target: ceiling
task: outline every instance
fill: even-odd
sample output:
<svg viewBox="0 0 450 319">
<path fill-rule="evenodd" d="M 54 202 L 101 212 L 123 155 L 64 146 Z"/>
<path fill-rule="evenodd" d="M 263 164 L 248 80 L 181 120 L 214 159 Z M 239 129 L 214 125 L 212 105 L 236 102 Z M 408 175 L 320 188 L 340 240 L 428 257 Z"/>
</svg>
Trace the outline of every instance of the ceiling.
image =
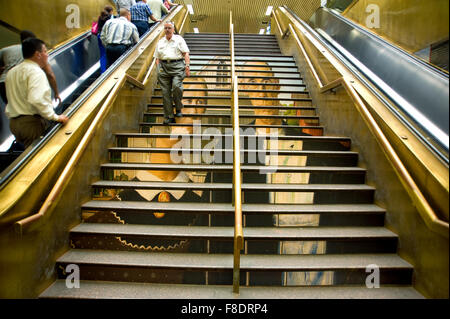
<svg viewBox="0 0 450 319">
<path fill-rule="evenodd" d="M 194 15 L 191 15 L 191 27 L 197 27 L 200 32 L 221 33 L 228 33 L 229 27 L 229 12 L 232 10 L 235 33 L 258 33 L 260 29 L 267 27 L 270 20 L 271 19 L 265 15 L 268 5 L 275 7 L 286 5 L 296 13 L 302 19 L 308 20 L 318 7 L 320 7 L 321 0 L 226 0 L 177 0 L 173 2 L 184 4 L 193 4 Z"/>
</svg>

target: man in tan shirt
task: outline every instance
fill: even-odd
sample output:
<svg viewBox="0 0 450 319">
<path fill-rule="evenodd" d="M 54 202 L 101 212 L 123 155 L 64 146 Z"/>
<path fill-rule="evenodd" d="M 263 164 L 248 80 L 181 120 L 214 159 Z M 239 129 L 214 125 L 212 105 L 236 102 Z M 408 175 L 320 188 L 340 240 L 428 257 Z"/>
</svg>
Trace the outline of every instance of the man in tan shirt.
<svg viewBox="0 0 450 319">
<path fill-rule="evenodd" d="M 6 80 L 6 91 L 8 102 L 5 112 L 10 120 L 10 128 L 17 141 L 23 144 L 27 147 L 44 133 L 48 126 L 47 121 L 55 121 L 65 124 L 69 119 L 64 115 L 57 115 L 54 111 L 51 96 L 51 89 L 45 73 L 42 69 L 48 62 L 48 56 L 47 49 L 43 41 L 35 38 L 29 38 L 22 43 L 22 50 L 24 61 L 10 70 L 7 75 Z"/>
</svg>

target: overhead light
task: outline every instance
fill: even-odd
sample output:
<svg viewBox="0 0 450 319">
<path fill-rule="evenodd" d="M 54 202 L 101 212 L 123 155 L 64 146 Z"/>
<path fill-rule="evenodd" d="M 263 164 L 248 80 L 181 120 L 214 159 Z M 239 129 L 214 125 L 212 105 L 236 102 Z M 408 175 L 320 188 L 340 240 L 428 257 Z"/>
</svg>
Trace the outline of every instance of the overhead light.
<svg viewBox="0 0 450 319">
<path fill-rule="evenodd" d="M 268 6 L 266 11 L 265 15 L 268 16 L 271 14 L 273 7 L 274 6 Z"/>
<path fill-rule="evenodd" d="M 194 33 L 199 33 L 199 29 L 195 27 L 194 29 L 193 27 Z"/>
<path fill-rule="evenodd" d="M 192 5 L 190 4 L 188 4 L 186 5 L 188 10 L 191 15 L 194 15 L 194 11 Z"/>
<path fill-rule="evenodd" d="M 259 34 L 264 34 L 265 33 L 265 29 L 260 29 Z"/>
</svg>

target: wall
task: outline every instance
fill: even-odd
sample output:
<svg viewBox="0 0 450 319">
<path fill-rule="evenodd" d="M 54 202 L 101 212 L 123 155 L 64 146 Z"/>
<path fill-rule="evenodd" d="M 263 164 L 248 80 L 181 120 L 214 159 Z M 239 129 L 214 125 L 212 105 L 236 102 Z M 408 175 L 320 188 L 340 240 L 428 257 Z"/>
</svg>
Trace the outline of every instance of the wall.
<svg viewBox="0 0 450 319">
<path fill-rule="evenodd" d="M 13 1 L 7 0 L 0 0 L 0 19 L 10 25 L 20 30 L 31 30 L 40 38 L 46 42 L 51 49 L 57 45 L 70 39 L 84 31 L 89 30 L 93 21 L 97 19 L 104 6 L 113 2 L 109 0 L 17 0 Z M 72 18 L 76 13 L 73 9 L 75 4 L 79 9 L 79 26 L 71 25 L 77 20 Z"/>
<path fill-rule="evenodd" d="M 449 0 L 430 0 L 426 1 L 420 0 L 359 0 L 343 14 L 353 20 L 362 26 L 366 26 L 366 20 L 372 11 L 366 12 L 367 5 L 374 4 L 379 7 L 380 19 L 379 28 L 370 28 L 371 31 L 398 45 L 408 51 L 412 53 L 424 48 L 434 43 L 448 38 L 449 34 Z"/>
</svg>

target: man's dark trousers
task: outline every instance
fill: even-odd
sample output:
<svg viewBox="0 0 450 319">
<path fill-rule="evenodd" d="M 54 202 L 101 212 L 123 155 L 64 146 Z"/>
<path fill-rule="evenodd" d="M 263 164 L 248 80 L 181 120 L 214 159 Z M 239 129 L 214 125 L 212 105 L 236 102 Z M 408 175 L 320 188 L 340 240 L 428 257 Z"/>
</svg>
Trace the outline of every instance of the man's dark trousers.
<svg viewBox="0 0 450 319">
<path fill-rule="evenodd" d="M 182 102 L 183 94 L 183 81 L 186 75 L 185 72 L 185 65 L 183 60 L 176 61 L 172 62 L 166 62 L 160 59 L 158 67 L 158 81 L 160 85 L 162 92 L 164 112 L 164 116 L 166 119 L 174 117 L 173 108 L 173 102 L 175 105 L 177 112 L 181 112 L 183 106 Z"/>
<path fill-rule="evenodd" d="M 150 27 L 149 23 L 147 21 L 139 20 L 135 20 L 131 22 L 137 27 L 137 28 L 139 35 L 140 38 L 144 33 L 148 31 Z"/>
<path fill-rule="evenodd" d="M 107 65 L 108 69 L 120 56 L 128 50 L 129 46 L 121 44 L 110 44 L 106 46 Z"/>
</svg>

